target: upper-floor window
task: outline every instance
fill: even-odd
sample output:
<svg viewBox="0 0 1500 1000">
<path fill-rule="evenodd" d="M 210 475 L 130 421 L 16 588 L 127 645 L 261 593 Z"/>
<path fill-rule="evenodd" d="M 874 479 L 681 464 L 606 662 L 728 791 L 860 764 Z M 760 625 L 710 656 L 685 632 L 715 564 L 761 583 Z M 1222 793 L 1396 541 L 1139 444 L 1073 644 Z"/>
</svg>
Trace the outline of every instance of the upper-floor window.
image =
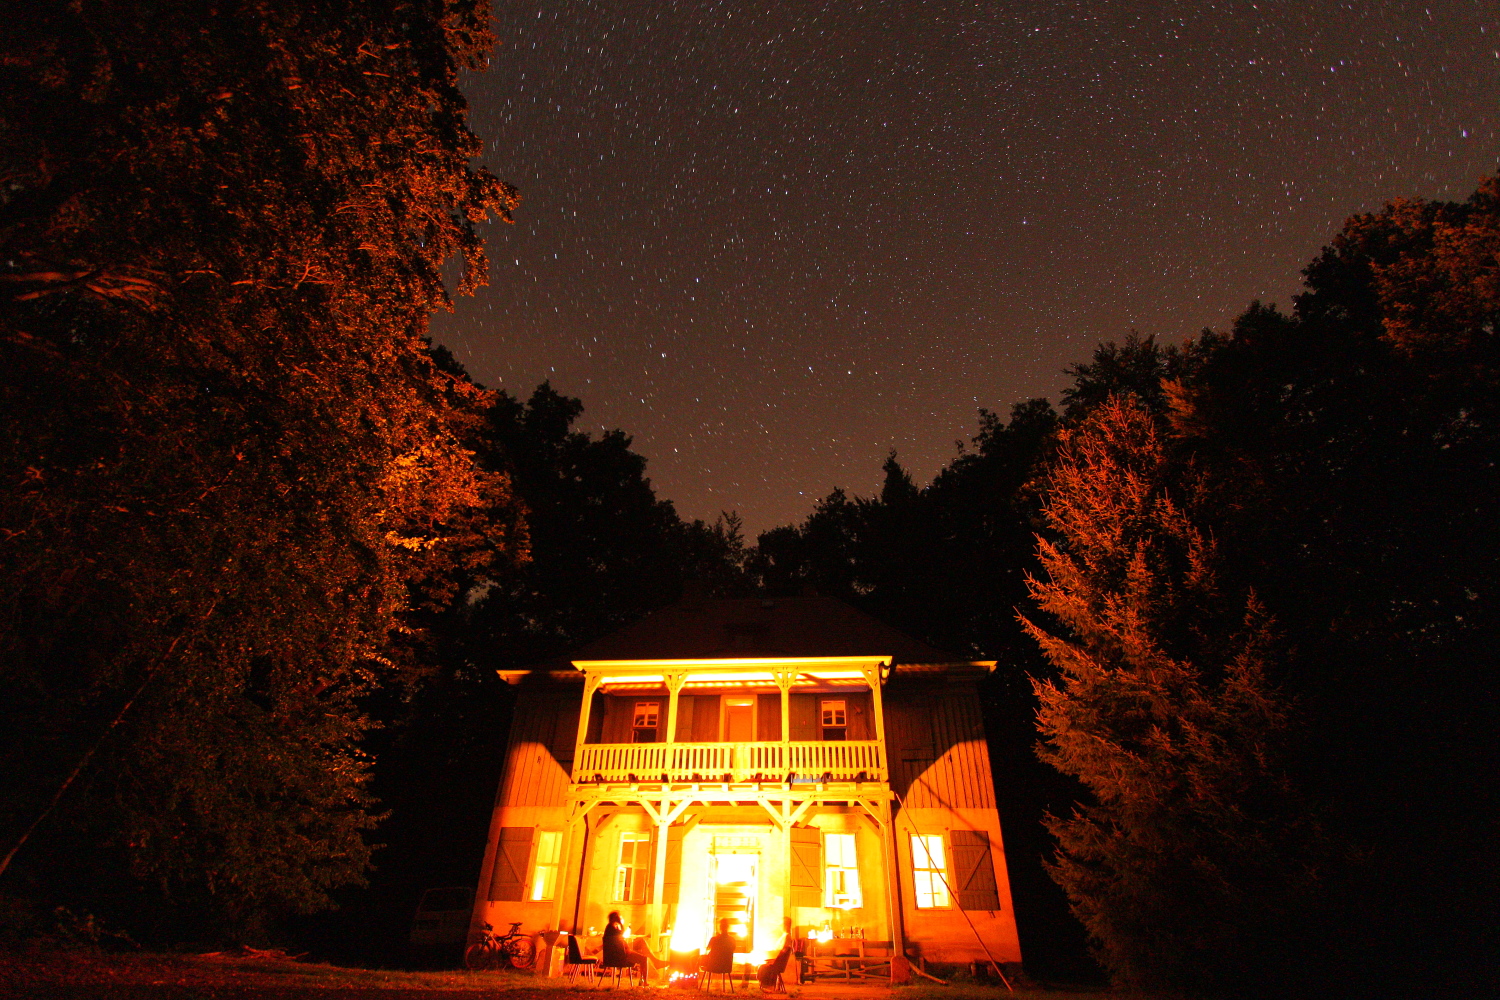
<svg viewBox="0 0 1500 1000">
<path fill-rule="evenodd" d="M 635 705 L 632 732 L 632 742 L 641 743 L 658 742 L 659 712 L 660 702 L 637 701 Z"/>
<path fill-rule="evenodd" d="M 856 838 L 854 834 L 840 833 L 829 833 L 824 836 L 825 878 L 825 906 L 844 908 L 857 908 L 863 906 L 858 866 L 855 850 Z"/>
<path fill-rule="evenodd" d="M 555 899 L 561 835 L 558 831 L 541 831 L 538 835 L 537 847 L 530 894 L 530 899 L 534 901 Z"/>
<path fill-rule="evenodd" d="M 615 876 L 614 899 L 620 902 L 641 902 L 645 900 L 649 869 L 650 833 L 623 832 L 620 837 L 619 857 Z"/>
<path fill-rule="evenodd" d="M 944 908 L 950 905 L 949 895 L 945 879 L 946 867 L 943 837 L 939 835 L 911 835 L 915 900 L 917 908 Z"/>
<path fill-rule="evenodd" d="M 842 741 L 847 739 L 847 708 L 845 700 L 822 699 L 820 706 L 820 722 L 822 739 L 826 741 Z"/>
</svg>

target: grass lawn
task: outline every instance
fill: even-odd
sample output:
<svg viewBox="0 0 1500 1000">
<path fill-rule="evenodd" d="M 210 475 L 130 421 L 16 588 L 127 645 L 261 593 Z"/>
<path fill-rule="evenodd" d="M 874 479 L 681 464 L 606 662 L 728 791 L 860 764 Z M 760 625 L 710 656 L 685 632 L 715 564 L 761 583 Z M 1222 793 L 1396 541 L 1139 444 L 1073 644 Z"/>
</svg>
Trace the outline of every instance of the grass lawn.
<svg viewBox="0 0 1500 1000">
<path fill-rule="evenodd" d="M 271 957 L 135 953 L 113 954 L 85 951 L 0 952 L 0 998 L 35 1000 L 294 1000 L 465 1000 L 469 995 L 503 996 L 505 1000 L 541 1000 L 563 994 L 595 991 L 591 988 L 514 972 L 402 971 L 357 969 Z M 792 996 L 813 1000 L 1037 1000 L 1148 1000 L 1114 992 L 1055 989 L 1030 989 L 1009 993 L 1000 987 L 926 984 L 892 990 L 875 985 L 859 986 L 814 984 L 792 988 Z M 698 992 L 657 988 L 609 990 L 616 995 L 698 998 Z M 758 988 L 735 992 L 735 997 L 758 997 Z"/>
</svg>

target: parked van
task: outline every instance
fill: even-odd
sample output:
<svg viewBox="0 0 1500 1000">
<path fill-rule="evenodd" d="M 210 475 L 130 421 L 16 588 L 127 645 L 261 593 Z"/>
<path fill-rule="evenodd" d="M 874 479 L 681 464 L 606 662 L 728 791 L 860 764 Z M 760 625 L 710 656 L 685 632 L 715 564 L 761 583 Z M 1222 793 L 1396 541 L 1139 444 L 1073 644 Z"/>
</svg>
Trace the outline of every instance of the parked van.
<svg viewBox="0 0 1500 1000">
<path fill-rule="evenodd" d="M 467 940 L 474 899 L 474 889 L 470 887 L 446 887 L 426 890 L 421 897 L 413 922 L 410 938 L 411 949 L 415 958 L 443 965 L 457 964 Z"/>
</svg>

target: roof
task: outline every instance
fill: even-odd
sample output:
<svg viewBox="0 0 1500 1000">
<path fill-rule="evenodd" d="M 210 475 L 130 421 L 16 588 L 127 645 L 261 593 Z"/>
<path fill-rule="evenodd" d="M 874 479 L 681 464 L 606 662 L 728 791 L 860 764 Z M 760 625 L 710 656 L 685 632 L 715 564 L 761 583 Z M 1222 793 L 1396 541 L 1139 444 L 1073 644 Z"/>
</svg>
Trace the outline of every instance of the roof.
<svg viewBox="0 0 1500 1000">
<path fill-rule="evenodd" d="M 958 663 L 967 661 L 924 644 L 841 601 L 818 595 L 800 597 L 719 599 L 690 596 L 646 616 L 635 623 L 585 646 L 568 657 L 574 661 L 609 660 L 698 660 L 759 657 L 772 658 L 785 657 L 890 656 L 893 663 Z"/>
</svg>

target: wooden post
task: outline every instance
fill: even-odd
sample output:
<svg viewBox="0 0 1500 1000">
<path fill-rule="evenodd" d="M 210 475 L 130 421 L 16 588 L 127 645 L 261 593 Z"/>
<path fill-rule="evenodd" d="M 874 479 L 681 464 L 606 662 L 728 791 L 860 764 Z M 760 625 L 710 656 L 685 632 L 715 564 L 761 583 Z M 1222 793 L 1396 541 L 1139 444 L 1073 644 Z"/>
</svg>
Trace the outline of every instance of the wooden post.
<svg viewBox="0 0 1500 1000">
<path fill-rule="evenodd" d="M 877 750 L 879 765 L 883 773 L 883 780 L 889 782 L 890 774 L 886 749 L 886 737 L 883 707 L 883 698 L 881 678 L 881 671 L 883 664 L 877 664 L 871 669 L 864 671 L 866 679 L 872 694 L 872 709 L 875 721 L 875 734 L 878 746 Z"/>
<path fill-rule="evenodd" d="M 673 815 L 670 795 L 664 786 L 656 820 L 655 859 L 653 867 L 652 914 L 658 951 L 662 950 L 665 941 L 664 928 L 665 905 L 664 901 L 665 867 L 669 833 Z M 649 965 L 645 973 L 649 976 Z M 672 697 L 675 703 L 675 690 Z"/>
<path fill-rule="evenodd" d="M 582 703 L 580 709 L 579 720 L 575 750 L 574 779 L 576 784 L 578 777 L 578 770 L 581 762 L 591 714 L 593 696 L 600 686 L 600 677 L 586 674 Z"/>
<path fill-rule="evenodd" d="M 885 843 L 885 869 L 892 948 L 891 967 L 891 983 L 904 983 L 910 981 L 910 971 L 906 953 L 904 930 L 904 914 L 902 908 L 899 868 L 899 839 L 890 799 L 886 798 L 880 810 L 883 839 Z"/>
</svg>

